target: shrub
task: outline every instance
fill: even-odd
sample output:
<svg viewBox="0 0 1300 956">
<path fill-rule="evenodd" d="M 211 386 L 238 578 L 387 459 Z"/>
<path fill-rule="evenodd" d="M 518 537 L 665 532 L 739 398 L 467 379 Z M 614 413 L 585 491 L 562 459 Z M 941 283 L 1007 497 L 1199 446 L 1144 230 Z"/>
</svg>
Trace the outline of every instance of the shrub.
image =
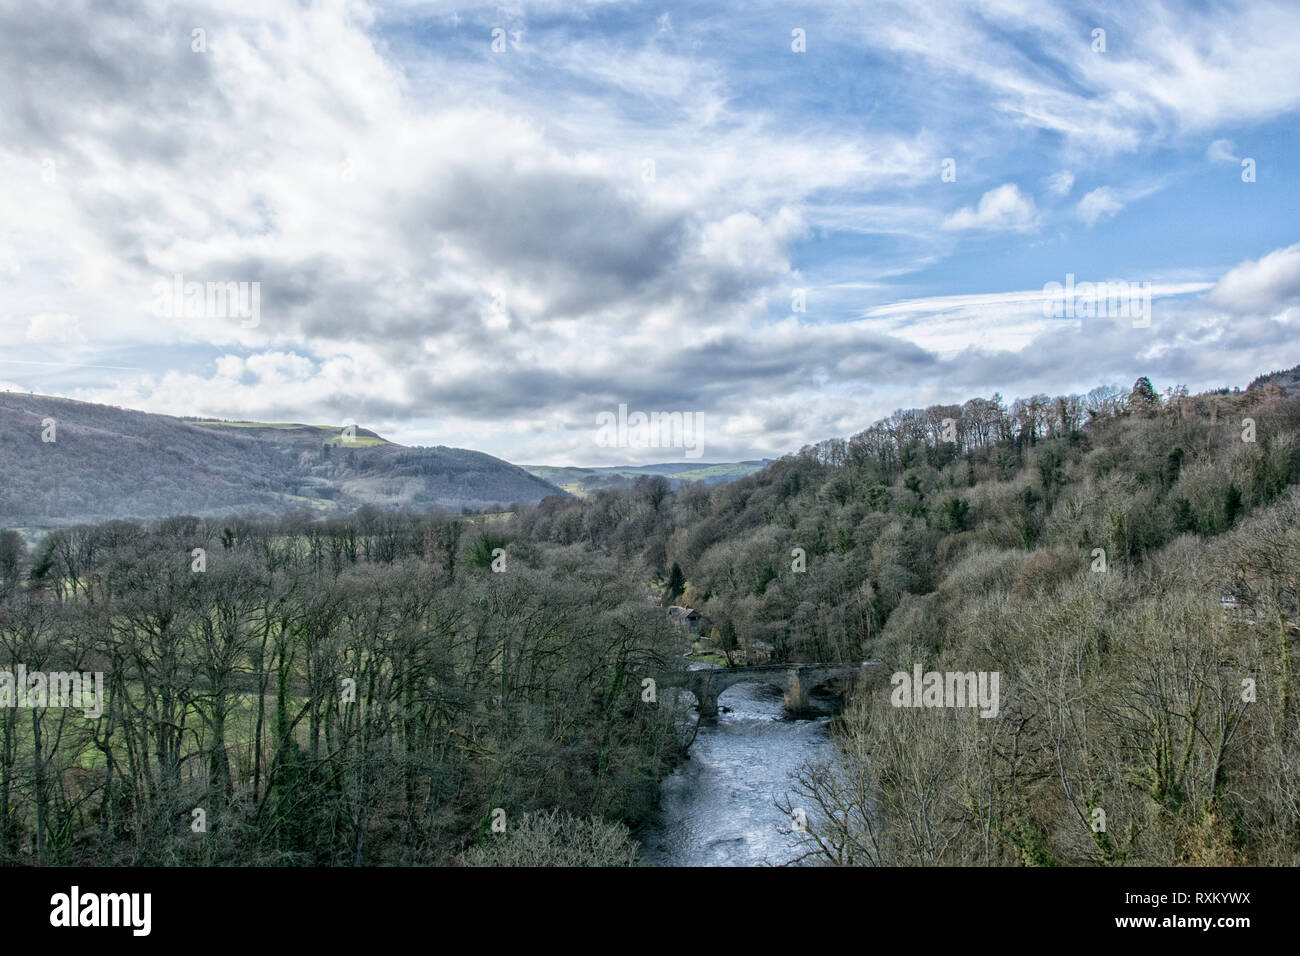
<svg viewBox="0 0 1300 956">
<path fill-rule="evenodd" d="M 570 866 L 632 866 L 636 864 L 638 844 L 631 839 L 627 827 L 620 823 L 608 823 L 595 816 L 584 818 L 554 810 L 548 812 L 525 813 L 503 833 L 487 835 L 484 843 L 463 853 L 460 862 L 466 866 Z"/>
</svg>

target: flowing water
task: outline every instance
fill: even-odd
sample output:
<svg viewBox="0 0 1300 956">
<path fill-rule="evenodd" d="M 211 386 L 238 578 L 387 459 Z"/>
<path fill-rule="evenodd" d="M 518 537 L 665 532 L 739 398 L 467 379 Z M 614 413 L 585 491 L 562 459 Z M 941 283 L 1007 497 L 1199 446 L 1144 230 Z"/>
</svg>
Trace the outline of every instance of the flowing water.
<svg viewBox="0 0 1300 956">
<path fill-rule="evenodd" d="M 721 712 L 716 723 L 702 722 L 687 759 L 662 783 L 660 804 L 655 819 L 638 833 L 643 863 L 659 866 L 753 866 L 786 864 L 798 856 L 796 837 L 780 832 L 791 829 L 791 819 L 775 806 L 779 797 L 784 803 L 793 783 L 789 775 L 804 761 L 829 756 L 831 745 L 828 727 L 831 706 L 815 696 L 812 703 L 822 716 L 798 720 L 786 719 L 781 691 L 767 685 L 746 683 L 733 686 L 720 697 Z"/>
</svg>

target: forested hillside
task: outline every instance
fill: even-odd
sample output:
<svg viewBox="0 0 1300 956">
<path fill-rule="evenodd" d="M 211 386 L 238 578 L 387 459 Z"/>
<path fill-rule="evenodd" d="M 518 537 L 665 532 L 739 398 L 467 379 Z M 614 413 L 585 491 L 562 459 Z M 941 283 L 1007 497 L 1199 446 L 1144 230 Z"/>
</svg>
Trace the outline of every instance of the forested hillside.
<svg viewBox="0 0 1300 956">
<path fill-rule="evenodd" d="M 650 481 L 633 493 L 600 495 L 588 504 L 548 501 L 516 519 L 524 538 L 593 545 L 642 560 L 665 576 L 674 565 L 685 571 L 684 597 L 725 646 L 763 641 L 787 659 L 879 659 L 880 686 L 860 687 L 838 730 L 839 762 L 806 770 L 793 804 L 813 808 L 811 858 L 863 864 L 1300 863 L 1300 730 L 1294 665 L 1300 581 L 1300 399 L 1272 380 L 1247 390 L 1190 396 L 1177 387 L 1161 395 L 1143 378 L 1129 391 L 1101 387 L 1085 396 L 974 399 L 963 405 L 904 410 L 846 440 L 827 440 L 732 484 L 670 492 Z M 1002 708 L 996 720 L 965 710 L 909 710 L 890 706 L 889 674 L 922 670 L 1000 672 Z"/>
<path fill-rule="evenodd" d="M 284 513 L 305 508 L 319 515 L 342 515 L 364 504 L 420 510 L 435 506 L 454 510 L 537 501 L 558 489 L 510 464 L 479 452 L 449 448 L 409 448 L 392 444 L 362 427 L 344 437 L 342 428 L 187 420 L 52 397 L 2 393 L 0 405 L 0 519 L 12 526 L 39 529 L 113 518 L 152 518 L 178 514 Z"/>
<path fill-rule="evenodd" d="M 731 484 L 670 486 L 661 476 L 584 500 L 552 497 L 507 517 L 388 514 L 372 508 L 329 521 L 177 518 L 144 526 L 120 522 L 56 531 L 29 553 L 17 535 L 0 534 L 0 664 L 105 672 L 108 701 L 100 718 L 65 710 L 0 710 L 0 851 L 4 859 L 49 862 L 630 862 L 629 830 L 646 818 L 660 777 L 681 754 L 679 712 L 643 697 L 642 676 L 680 663 L 686 640 L 645 597 L 650 588 L 703 612 L 705 633 L 735 651 L 763 641 L 777 660 L 879 660 L 879 680 L 860 681 L 836 725 L 836 760 L 803 768 L 789 804 L 808 809 L 808 860 L 865 865 L 1300 864 L 1300 725 L 1293 658 L 1300 617 L 1300 399 L 1276 383 L 1194 396 L 1140 379 L 1132 389 L 902 411 L 848 439 L 822 441 Z M 1002 705 L 992 719 L 968 709 L 891 707 L 889 673 L 925 670 L 999 673 Z M 488 838 L 495 810 L 525 823 L 501 841 Z M 192 809 L 206 809 L 207 836 L 189 829 Z"/>
</svg>

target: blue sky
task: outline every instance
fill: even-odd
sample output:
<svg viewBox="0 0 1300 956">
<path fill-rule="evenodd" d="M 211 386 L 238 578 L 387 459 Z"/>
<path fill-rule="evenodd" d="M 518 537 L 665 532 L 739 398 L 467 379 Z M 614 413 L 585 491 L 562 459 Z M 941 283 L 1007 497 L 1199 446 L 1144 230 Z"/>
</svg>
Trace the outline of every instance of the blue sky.
<svg viewBox="0 0 1300 956">
<path fill-rule="evenodd" d="M 685 458 L 682 448 L 610 447 L 597 441 L 597 416 L 617 408 L 699 415 L 705 461 L 777 455 L 828 436 L 850 434 L 895 409 L 990 395 L 1073 392 L 1150 375 L 1158 387 L 1244 384 L 1257 373 L 1299 363 L 1300 265 L 1297 111 L 1300 106 L 1300 4 L 949 2 L 785 4 L 294 2 L 0 5 L 0 364 L 3 386 L 169 413 L 364 425 L 405 443 L 471 446 L 521 463 L 605 464 Z M 1042 316 L 1041 291 L 1065 278 L 1150 284 L 1150 324 L 1109 316 L 1068 324 Z M 186 282 L 258 284 L 257 321 L 218 308 L 158 310 L 156 286 L 180 273 Z"/>
</svg>

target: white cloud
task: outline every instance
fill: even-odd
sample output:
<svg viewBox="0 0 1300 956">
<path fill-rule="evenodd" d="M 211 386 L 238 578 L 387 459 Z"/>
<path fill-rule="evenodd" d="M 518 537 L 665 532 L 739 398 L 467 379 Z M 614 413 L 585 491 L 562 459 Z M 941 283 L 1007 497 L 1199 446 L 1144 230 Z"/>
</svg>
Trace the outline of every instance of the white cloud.
<svg viewBox="0 0 1300 956">
<path fill-rule="evenodd" d="M 54 342 L 67 343 L 84 341 L 85 337 L 80 328 L 78 318 L 72 314 L 60 312 L 54 313 L 47 312 L 33 315 L 29 320 L 25 338 L 30 342 Z"/>
<path fill-rule="evenodd" d="M 1225 139 L 1217 139 L 1211 143 L 1207 150 L 1207 158 L 1213 162 L 1220 163 L 1237 164 L 1236 147 L 1233 141 Z"/>
<path fill-rule="evenodd" d="M 1081 328 L 1079 321 L 1044 317 L 1044 303 L 1052 301 L 1043 288 L 992 293 L 946 295 L 903 300 L 872 308 L 863 316 L 866 325 L 947 357 L 968 349 L 1019 352 L 1038 341 L 1060 335 L 1065 327 Z M 1151 300 L 1173 299 L 1209 290 L 1210 282 L 1150 282 Z M 1075 281 L 1107 282 L 1108 278 L 1078 276 Z M 1066 277 L 1060 276 L 1047 281 L 1062 283 Z M 1136 283 L 1142 280 L 1131 277 L 1125 281 Z"/>
<path fill-rule="evenodd" d="M 1024 231 L 1037 227 L 1037 213 L 1033 198 L 1022 194 L 1016 184 L 1008 183 L 986 192 L 981 198 L 977 207 L 963 207 L 944 221 L 943 228 L 950 230 L 1009 230 Z"/>
<path fill-rule="evenodd" d="M 1104 55 L 1092 52 L 1088 37 L 1092 16 L 1081 15 L 1074 4 L 1041 0 L 1015 0 L 963 5 L 944 0 L 915 0 L 882 8 L 866 20 L 845 15 L 843 25 L 863 41 L 909 61 L 920 60 L 944 82 L 974 86 L 988 109 L 1027 127 L 1051 131 L 1067 139 L 1072 150 L 1101 156 L 1134 151 L 1178 132 L 1205 131 L 1219 124 L 1267 120 L 1300 107 L 1300 6 L 1289 0 L 1255 0 L 1198 7 L 1158 0 L 1111 9 L 1103 17 L 1112 22 L 1110 50 Z"/>
<path fill-rule="evenodd" d="M 1271 252 L 1258 260 L 1244 262 L 1225 273 L 1208 296 L 1211 302 L 1233 313 L 1274 313 L 1300 300 L 1300 243 Z"/>
<path fill-rule="evenodd" d="M 1112 188 L 1108 186 L 1103 186 L 1091 191 L 1084 195 L 1077 206 L 1076 212 L 1083 221 L 1090 226 L 1094 224 L 1101 218 L 1111 218 L 1124 208 L 1124 203 Z"/>
<path fill-rule="evenodd" d="M 1275 117 L 1298 103 L 1300 14 L 1264 0 L 1232 11 L 1171 12 L 1159 2 L 1113 13 L 1129 40 L 1098 56 L 1064 3 L 999 0 L 968 8 L 942 1 L 882 6 L 867 23 L 851 8 L 826 12 L 825 35 L 884 50 L 900 94 L 859 126 L 817 108 L 830 87 L 806 76 L 788 84 L 751 50 L 744 9 L 642 20 L 594 6 L 573 17 L 564 5 L 463 6 L 448 30 L 428 28 L 429 5 L 263 0 L 253 9 L 204 11 L 210 52 L 196 56 L 170 2 L 144 0 L 132 6 L 48 4 L 46 25 L 0 4 L 0 82 L 14 101 L 0 113 L 0 274 L 6 277 L 3 355 L 40 389 L 170 413 L 371 424 L 398 439 L 469 445 L 519 460 L 598 462 L 588 423 L 621 399 L 640 407 L 699 411 L 720 430 L 709 456 L 752 457 L 860 426 L 898 404 L 958 399 L 988 388 L 1057 390 L 1077 374 L 1093 383 L 1163 348 L 1168 367 L 1249 367 L 1278 329 L 1251 326 L 1260 340 L 1227 359 L 1204 346 L 1222 332 L 1222 307 L 1189 325 L 1154 323 L 1141 340 L 1069 337 L 1038 316 L 1041 292 L 889 300 L 905 282 L 924 292 L 996 287 L 997 274 L 970 276 L 968 261 L 943 262 L 974 233 L 996 255 L 1056 214 L 1103 217 L 1140 195 L 1133 187 L 1105 188 L 1045 213 L 1010 178 L 1068 197 L 1083 177 L 1133 182 L 1101 166 L 1109 156 L 1160 141 L 1197 153 L 1223 122 Z M 179 272 L 197 281 L 261 281 L 261 322 L 156 319 L 149 311 L 152 282 Z M 1288 302 L 1286 281 L 1244 275 L 1219 283 L 1233 304 Z M 489 29 L 495 17 L 528 41 L 499 57 L 488 52 Z M 959 154 L 962 186 L 939 185 L 932 159 Z M 944 219 L 968 182 L 1003 184 Z M 782 36 L 767 39 L 784 67 L 816 64 L 789 54 Z M 788 314 L 792 287 L 808 288 L 808 314 Z M 58 175 L 45 182 L 39 158 L 49 156 Z"/>
</svg>

